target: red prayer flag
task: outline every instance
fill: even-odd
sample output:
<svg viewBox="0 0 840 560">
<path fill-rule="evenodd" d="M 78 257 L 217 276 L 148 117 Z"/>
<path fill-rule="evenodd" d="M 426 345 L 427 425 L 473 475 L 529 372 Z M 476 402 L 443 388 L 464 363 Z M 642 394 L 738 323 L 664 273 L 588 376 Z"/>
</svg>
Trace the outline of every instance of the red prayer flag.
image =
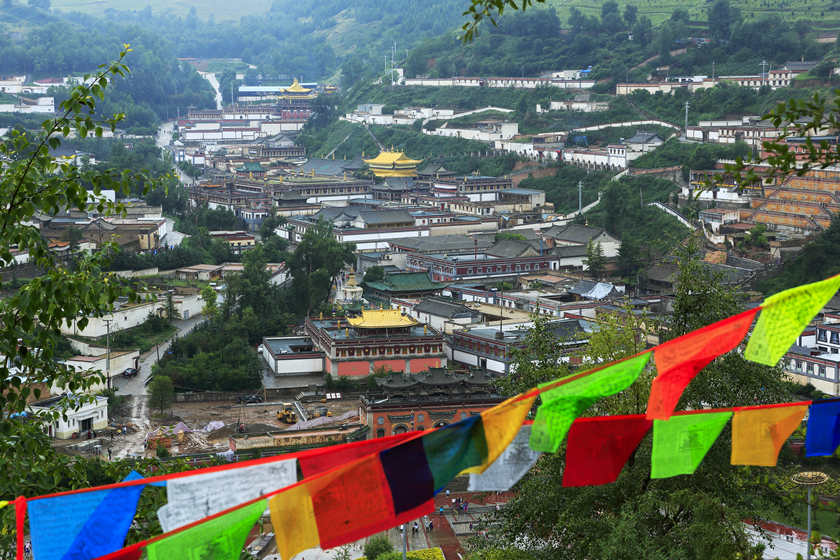
<svg viewBox="0 0 840 560">
<path fill-rule="evenodd" d="M 15 501 L 16 529 L 16 556 L 17 560 L 24 560 L 24 525 L 27 506 L 25 496 L 19 496 Z"/>
<path fill-rule="evenodd" d="M 654 348 L 654 356 L 658 374 L 652 384 L 646 415 L 648 419 L 668 420 L 673 412 L 684 390 L 697 373 L 717 357 L 733 349 L 743 340 L 760 308 L 757 307 L 674 339 Z"/>
<path fill-rule="evenodd" d="M 579 418 L 573 423 L 568 435 L 566 454 L 566 463 L 563 476 L 563 487 L 603 485 L 614 482 L 628 459 L 651 428 L 653 422 L 642 415 L 628 415 L 626 416 L 615 416 Z"/>
</svg>

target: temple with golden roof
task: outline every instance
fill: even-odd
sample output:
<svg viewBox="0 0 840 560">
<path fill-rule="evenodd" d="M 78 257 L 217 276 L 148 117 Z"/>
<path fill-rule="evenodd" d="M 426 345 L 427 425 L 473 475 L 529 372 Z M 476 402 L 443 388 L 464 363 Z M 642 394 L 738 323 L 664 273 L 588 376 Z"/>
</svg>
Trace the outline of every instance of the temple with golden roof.
<svg viewBox="0 0 840 560">
<path fill-rule="evenodd" d="M 310 89 L 301 86 L 298 79 L 294 78 L 292 84 L 288 87 L 284 88 L 283 92 L 279 96 L 280 99 L 314 99 L 317 97 L 317 93 Z"/>
<path fill-rule="evenodd" d="M 364 309 L 359 316 L 332 318 L 307 318 L 305 324 L 306 333 L 311 337 L 314 345 L 325 354 L 324 365 L 326 372 L 335 378 L 342 376 L 364 377 L 382 369 L 395 372 L 416 373 L 445 364 L 443 348 L 443 335 L 395 309 Z"/>
<path fill-rule="evenodd" d="M 381 151 L 374 159 L 362 159 L 369 167 L 376 177 L 417 177 L 417 166 L 423 161 L 407 158 L 403 152 L 389 151 Z"/>
</svg>

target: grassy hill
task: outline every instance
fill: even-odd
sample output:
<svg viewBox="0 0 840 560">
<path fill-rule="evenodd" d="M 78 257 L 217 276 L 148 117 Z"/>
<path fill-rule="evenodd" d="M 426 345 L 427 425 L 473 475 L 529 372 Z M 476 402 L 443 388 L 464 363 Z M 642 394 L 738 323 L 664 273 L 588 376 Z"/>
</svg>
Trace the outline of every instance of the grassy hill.
<svg viewBox="0 0 840 560">
<path fill-rule="evenodd" d="M 840 4 L 832 0 L 738 0 L 731 2 L 732 7 L 739 8 L 746 19 L 755 19 L 765 16 L 777 15 L 784 18 L 788 21 L 801 20 L 817 21 L 820 28 L 827 29 L 840 29 Z M 692 21 L 706 21 L 708 8 L 713 4 L 704 0 L 617 0 L 622 13 L 625 5 L 630 4 L 637 6 L 639 16 L 646 15 L 656 25 L 668 19 L 675 9 L 687 10 Z M 586 0 L 546 0 L 546 5 L 553 6 L 561 19 L 566 20 L 572 8 L 576 8 L 587 16 L 600 16 L 602 1 Z"/>
</svg>

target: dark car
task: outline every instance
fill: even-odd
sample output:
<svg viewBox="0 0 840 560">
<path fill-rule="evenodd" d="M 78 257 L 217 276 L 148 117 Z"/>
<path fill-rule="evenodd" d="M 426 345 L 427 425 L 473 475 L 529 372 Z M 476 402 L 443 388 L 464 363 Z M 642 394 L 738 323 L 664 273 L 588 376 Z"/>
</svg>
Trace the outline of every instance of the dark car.
<svg viewBox="0 0 840 560">
<path fill-rule="evenodd" d="M 240 403 L 248 404 L 261 403 L 263 402 L 263 398 L 255 393 L 251 395 L 239 396 L 238 401 Z"/>
<path fill-rule="evenodd" d="M 130 378 L 136 376 L 139 372 L 137 368 L 127 368 L 122 372 L 122 376 L 128 378 Z"/>
</svg>

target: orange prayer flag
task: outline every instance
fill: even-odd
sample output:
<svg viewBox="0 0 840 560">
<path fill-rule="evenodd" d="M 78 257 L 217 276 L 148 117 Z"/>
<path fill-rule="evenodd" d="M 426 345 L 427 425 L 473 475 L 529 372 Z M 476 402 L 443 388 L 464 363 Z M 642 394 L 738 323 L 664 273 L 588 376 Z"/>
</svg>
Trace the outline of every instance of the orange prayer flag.
<svg viewBox="0 0 840 560">
<path fill-rule="evenodd" d="M 789 436 L 801 423 L 804 416 L 808 409 L 808 405 L 798 405 L 763 408 L 735 409 L 732 425 L 732 438 L 731 465 L 775 466 L 780 450 Z"/>
<path fill-rule="evenodd" d="M 534 402 L 536 397 L 521 399 L 517 395 L 481 413 L 482 425 L 488 450 L 486 460 L 480 465 L 466 469 L 461 473 L 482 473 L 498 458 L 518 434 Z"/>
<path fill-rule="evenodd" d="M 759 308 L 755 308 L 679 337 L 654 348 L 654 356 L 658 374 L 652 383 L 646 417 L 650 419 L 668 420 L 673 412 L 684 390 L 697 373 L 717 357 L 735 348 L 743 340 Z"/>
</svg>

